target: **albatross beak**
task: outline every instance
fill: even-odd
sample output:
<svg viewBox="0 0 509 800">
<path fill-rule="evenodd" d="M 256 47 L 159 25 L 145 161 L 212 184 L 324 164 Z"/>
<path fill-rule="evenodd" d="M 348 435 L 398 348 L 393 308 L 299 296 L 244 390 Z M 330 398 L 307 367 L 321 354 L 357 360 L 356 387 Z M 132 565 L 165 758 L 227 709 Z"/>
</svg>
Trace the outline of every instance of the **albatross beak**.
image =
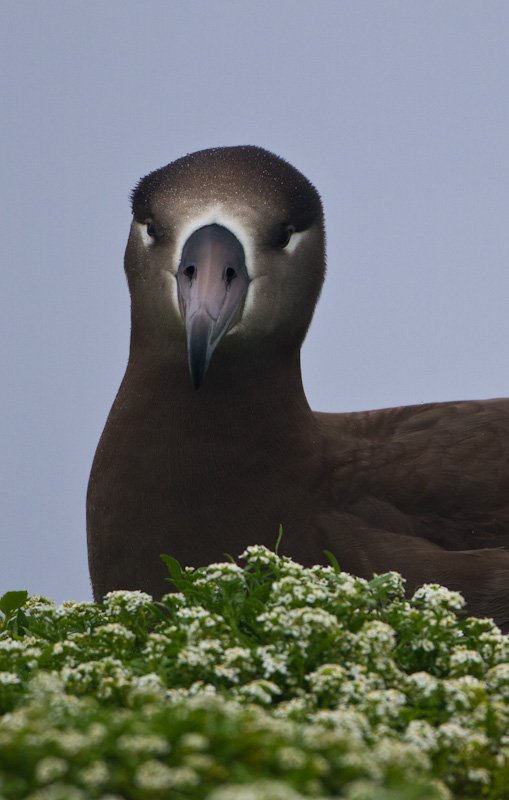
<svg viewBox="0 0 509 800">
<path fill-rule="evenodd" d="M 211 356 L 222 337 L 238 322 L 241 317 L 249 281 L 243 248 L 240 242 L 227 228 L 213 224 L 198 229 L 185 241 L 177 274 L 179 307 L 186 327 L 189 366 L 194 388 L 199 389 L 210 362 Z"/>
</svg>

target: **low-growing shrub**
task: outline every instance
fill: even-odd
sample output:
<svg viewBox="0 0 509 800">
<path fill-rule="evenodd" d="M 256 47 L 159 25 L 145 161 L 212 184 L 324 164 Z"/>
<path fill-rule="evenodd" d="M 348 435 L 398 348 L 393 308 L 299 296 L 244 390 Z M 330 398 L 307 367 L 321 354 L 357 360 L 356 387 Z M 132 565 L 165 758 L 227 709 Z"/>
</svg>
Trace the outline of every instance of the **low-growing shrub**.
<svg viewBox="0 0 509 800">
<path fill-rule="evenodd" d="M 67 602 L 59 606 L 44 598 L 9 591 L 0 601 L 3 618 L 0 648 L 0 800 L 101 800 L 178 798 L 193 800 L 298 800 L 303 797 L 363 800 L 443 800 L 447 798 L 509 798 L 509 641 L 491 621 L 462 617 L 462 596 L 437 585 L 427 585 L 405 600 L 402 577 L 392 572 L 368 582 L 341 572 L 336 564 L 307 569 L 258 545 L 243 553 L 243 568 L 232 562 L 182 570 L 172 558 L 165 557 L 177 590 L 158 603 L 139 591 L 109 593 L 103 605 Z"/>
</svg>

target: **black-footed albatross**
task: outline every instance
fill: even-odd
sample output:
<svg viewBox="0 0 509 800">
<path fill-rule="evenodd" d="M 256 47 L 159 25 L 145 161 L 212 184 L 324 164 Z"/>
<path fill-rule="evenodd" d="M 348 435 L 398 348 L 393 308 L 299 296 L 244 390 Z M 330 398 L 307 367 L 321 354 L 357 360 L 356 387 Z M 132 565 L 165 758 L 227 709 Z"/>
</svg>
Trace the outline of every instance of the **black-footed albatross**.
<svg viewBox="0 0 509 800">
<path fill-rule="evenodd" d="M 500 626 L 509 628 L 509 498 L 509 400 L 447 402 L 354 413 L 316 413 L 310 409 L 301 383 L 300 350 L 320 293 L 325 271 L 324 226 L 320 196 L 308 180 L 286 161 L 256 146 L 208 149 L 187 156 L 142 178 L 132 195 L 133 219 L 124 262 L 133 306 L 128 367 L 98 446 L 89 483 L 87 506 L 89 562 L 94 595 L 98 602 L 111 589 L 143 590 L 158 598 L 170 589 L 161 553 L 172 555 L 183 565 L 198 566 L 224 559 L 225 552 L 237 556 L 251 543 L 274 547 L 280 525 L 284 526 L 280 551 L 307 565 L 328 563 L 323 550 L 333 551 L 342 569 L 363 577 L 395 569 L 404 575 L 409 593 L 424 582 L 437 582 L 465 594 L 470 614 L 493 616 Z"/>
</svg>

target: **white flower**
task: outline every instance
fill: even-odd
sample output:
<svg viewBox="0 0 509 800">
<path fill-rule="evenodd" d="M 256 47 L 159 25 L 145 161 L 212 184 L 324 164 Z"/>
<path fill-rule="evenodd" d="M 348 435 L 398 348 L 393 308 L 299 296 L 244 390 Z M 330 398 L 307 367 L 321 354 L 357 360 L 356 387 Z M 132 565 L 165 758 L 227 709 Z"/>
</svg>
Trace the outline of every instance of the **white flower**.
<svg viewBox="0 0 509 800">
<path fill-rule="evenodd" d="M 195 771 L 188 767 L 177 767 L 171 768 L 157 761 L 152 760 L 144 763 L 137 769 L 135 777 L 135 782 L 138 787 L 146 791 L 162 791 L 172 789 L 185 789 L 193 787 L 199 784 L 200 780 L 199 776 Z"/>
<path fill-rule="evenodd" d="M 413 640 L 410 644 L 412 649 L 415 650 L 421 649 L 427 652 L 433 652 L 436 646 L 434 642 L 429 639 L 423 638 Z"/>
<path fill-rule="evenodd" d="M 217 640 L 211 639 L 203 639 L 195 645 L 189 645 L 180 651 L 177 657 L 177 663 L 182 666 L 184 665 L 194 667 L 199 667 L 203 668 L 212 666 L 223 651 L 221 644 Z"/>
<path fill-rule="evenodd" d="M 257 647 L 255 652 L 257 657 L 261 660 L 262 667 L 265 678 L 268 678 L 275 674 L 279 674 L 285 676 L 289 674 L 286 654 L 276 653 L 276 648 L 272 645 L 271 645 Z"/>
<path fill-rule="evenodd" d="M 55 740 L 59 748 L 66 756 L 70 757 L 75 756 L 88 749 L 90 742 L 88 737 L 78 731 L 69 729 L 59 732 L 59 733 Z"/>
<path fill-rule="evenodd" d="M 71 601 L 64 601 L 64 603 L 55 607 L 53 615 L 56 619 L 62 619 L 66 618 L 77 619 L 81 618 L 85 619 L 94 618 L 98 615 L 98 610 L 94 603 L 90 601 L 79 602 Z"/>
<path fill-rule="evenodd" d="M 313 635 L 339 631 L 340 627 L 336 616 L 320 608 L 288 608 L 284 606 L 277 606 L 257 616 L 257 621 L 263 624 L 264 629 L 269 632 L 273 632 L 294 640 L 300 649 L 306 649 L 308 644 L 307 640 Z"/>
<path fill-rule="evenodd" d="M 13 685 L 20 684 L 21 682 L 18 676 L 14 673 L 6 671 L 0 671 L 0 685 Z"/>
<path fill-rule="evenodd" d="M 198 733 L 189 733 L 183 735 L 180 740 L 180 745 L 183 749 L 193 751 L 202 751 L 208 749 L 210 742 L 206 737 Z"/>
<path fill-rule="evenodd" d="M 306 678 L 312 692 L 320 694 L 326 692 L 334 692 L 338 693 L 341 686 L 347 679 L 347 671 L 343 666 L 333 663 L 322 664 L 317 670 L 308 674 Z"/>
<path fill-rule="evenodd" d="M 376 690 L 368 691 L 361 699 L 360 708 L 370 714 L 374 714 L 381 720 L 398 719 L 401 708 L 407 704 L 407 698 L 405 694 L 394 689 L 384 689 L 382 690 Z"/>
<path fill-rule="evenodd" d="M 392 768 L 396 766 L 410 773 L 421 771 L 425 772 L 431 770 L 431 761 L 425 752 L 418 746 L 393 739 L 385 738 L 376 743 L 373 749 L 373 755 L 380 765 L 385 767 Z"/>
<path fill-rule="evenodd" d="M 297 601 L 302 603 L 309 604 L 309 593 L 308 588 L 304 582 L 293 576 L 287 575 L 273 583 L 271 590 L 271 602 L 280 603 L 284 605 L 289 605 Z"/>
<path fill-rule="evenodd" d="M 44 701 L 49 697 L 53 698 L 64 692 L 64 682 L 61 675 L 55 671 L 47 671 L 39 670 L 34 676 L 30 683 L 30 688 L 32 696 L 37 700 Z"/>
<path fill-rule="evenodd" d="M 468 768 L 467 775 L 468 779 L 474 782 L 483 784 L 484 785 L 489 785 L 491 782 L 491 774 L 489 770 L 481 768 Z"/>
<path fill-rule="evenodd" d="M 465 606 L 465 601 L 460 592 L 452 591 L 443 586 L 436 584 L 425 584 L 416 590 L 412 598 L 412 602 L 421 602 L 430 609 L 437 610 L 443 610 L 450 609 L 459 610 Z"/>
<path fill-rule="evenodd" d="M 201 772 L 207 772 L 214 767 L 215 761 L 212 755 L 203 753 L 192 752 L 184 755 L 185 766 L 190 768 L 194 771 Z"/>
<path fill-rule="evenodd" d="M 488 743 L 488 739 L 482 732 L 469 729 L 455 722 L 448 722 L 440 725 L 437 729 L 439 743 L 441 747 L 448 747 L 454 749 L 466 748 L 468 749 L 473 746 L 486 746 Z"/>
<path fill-rule="evenodd" d="M 207 800 L 304 800 L 304 796 L 295 790 L 284 781 L 268 780 L 258 780 L 251 785 L 241 784 L 236 785 L 234 784 L 217 788 L 207 795 Z"/>
<path fill-rule="evenodd" d="M 224 652 L 224 657 L 227 662 L 231 664 L 238 664 L 239 662 L 243 665 L 247 663 L 251 663 L 251 651 L 250 649 L 238 646 L 227 648 Z"/>
<path fill-rule="evenodd" d="M 128 695 L 130 700 L 153 701 L 163 700 L 166 694 L 166 688 L 158 674 L 152 672 L 138 676 L 133 676 L 131 688 Z"/>
<path fill-rule="evenodd" d="M 50 756 L 48 756 L 39 761 L 35 769 L 35 776 L 37 781 L 41 783 L 49 783 L 59 779 L 68 771 L 69 766 L 68 762 L 61 758 Z"/>
<path fill-rule="evenodd" d="M 247 547 L 239 557 L 241 559 L 250 563 L 254 562 L 263 565 L 268 565 L 271 563 L 278 563 L 279 559 L 277 556 L 265 547 L 260 545 L 253 545 Z"/>
<path fill-rule="evenodd" d="M 462 665 L 478 665 L 483 664 L 483 659 L 480 653 L 476 651 L 464 647 L 453 650 L 450 656 L 450 663 L 452 668 Z"/>
<path fill-rule="evenodd" d="M 404 589 L 405 579 L 399 572 L 395 571 L 391 571 L 383 574 L 384 580 L 384 587 L 391 590 L 394 593 L 399 596 L 404 596 Z M 375 578 L 379 577 L 376 573 Z"/>
<path fill-rule="evenodd" d="M 173 785 L 172 780 L 172 769 L 169 767 L 155 760 L 151 760 L 140 765 L 137 770 L 135 776 L 135 784 L 141 789 L 147 791 L 162 791 L 170 789 Z"/>
<path fill-rule="evenodd" d="M 245 577 L 243 569 L 233 562 L 222 562 L 220 563 L 213 563 L 204 568 L 203 573 L 204 577 L 195 581 L 195 585 L 211 582 L 227 583 L 245 583 Z"/>
<path fill-rule="evenodd" d="M 153 602 L 153 598 L 149 595 L 140 591 L 126 591 L 118 590 L 107 593 L 104 598 L 104 603 L 107 613 L 113 616 L 119 616 L 124 610 L 132 614 L 133 613 Z"/>
<path fill-rule="evenodd" d="M 32 594 L 27 600 L 23 608 L 30 614 L 37 615 L 52 615 L 55 609 L 54 599 Z"/>
<path fill-rule="evenodd" d="M 278 749 L 276 753 L 276 758 L 281 768 L 287 770 L 302 769 L 306 764 L 308 760 L 307 755 L 301 750 L 291 746 L 283 746 Z"/>
<path fill-rule="evenodd" d="M 101 744 L 104 740 L 107 735 L 108 731 L 107 727 L 103 724 L 98 722 L 94 722 L 89 726 L 87 731 L 87 735 L 91 744 Z"/>
<path fill-rule="evenodd" d="M 346 709 L 341 708 L 332 710 L 320 710 L 313 714 L 310 721 L 320 724 L 328 728 L 337 730 L 342 735 L 349 740 L 361 742 L 365 741 L 371 732 L 371 727 L 365 714 L 355 709 Z"/>
<path fill-rule="evenodd" d="M 406 742 L 413 744 L 430 754 L 435 753 L 438 749 L 438 742 L 435 728 L 430 725 L 426 720 L 422 720 L 415 719 L 409 723 L 403 737 Z"/>
<path fill-rule="evenodd" d="M 486 692 L 482 682 L 470 675 L 466 675 L 458 678 L 448 679 L 444 680 L 442 684 L 445 692 L 445 703 L 446 707 L 451 713 L 458 709 L 467 710 L 471 711 L 484 699 Z"/>
<path fill-rule="evenodd" d="M 167 699 L 174 704 L 181 704 L 184 699 L 190 698 L 195 696 L 204 697 L 215 697 L 217 694 L 217 688 L 212 684 L 206 683 L 201 680 L 197 680 L 188 688 L 167 689 Z"/>
<path fill-rule="evenodd" d="M 334 582 L 331 584 L 330 589 L 333 597 L 335 596 L 339 598 L 349 598 L 351 599 L 355 597 L 367 587 L 368 583 L 365 579 L 359 578 L 348 573 L 344 572 L 334 576 Z"/>
<path fill-rule="evenodd" d="M 0 652 L 3 651 L 7 653 L 12 656 L 14 656 L 18 653 L 24 653 L 24 652 L 28 646 L 25 639 L 21 641 L 9 639 L 0 640 Z"/>
<path fill-rule="evenodd" d="M 308 721 L 311 711 L 315 709 L 316 705 L 313 698 L 308 694 L 304 697 L 295 697 L 290 700 L 283 701 L 274 706 L 271 710 L 271 714 L 273 718 L 286 719 L 298 721 Z"/>
<path fill-rule="evenodd" d="M 136 638 L 136 635 L 122 624 L 115 622 L 96 627 L 94 633 L 95 636 L 100 636 L 101 634 L 112 635 L 112 639 L 120 639 L 129 642 L 134 642 Z"/>
<path fill-rule="evenodd" d="M 382 644 L 389 644 L 391 648 L 394 642 L 395 632 L 389 625 L 378 620 L 373 620 L 365 623 L 362 629 L 362 634 L 369 639 L 373 639 Z"/>
<path fill-rule="evenodd" d="M 270 705 L 272 701 L 273 696 L 280 694 L 281 692 L 280 688 L 274 682 L 267 680 L 254 680 L 239 687 L 236 693 L 238 697 L 243 697 L 249 700 L 260 703 L 263 705 Z"/>
<path fill-rule="evenodd" d="M 78 776 L 79 781 L 92 789 L 98 789 L 109 780 L 110 774 L 108 767 L 104 761 L 94 761 L 79 771 Z"/>
<path fill-rule="evenodd" d="M 509 698 L 509 663 L 500 663 L 490 669 L 487 673 L 486 677 L 487 685 L 500 693 L 504 698 Z"/>
<path fill-rule="evenodd" d="M 145 754 L 150 755 L 165 755 L 170 751 L 171 747 L 168 741 L 161 736 L 147 733 L 148 734 L 125 734 L 119 737 L 117 744 L 119 750 L 131 755 Z"/>
<path fill-rule="evenodd" d="M 171 634 L 176 632 L 177 630 L 176 626 L 169 626 L 164 633 L 156 632 L 149 633 L 147 641 L 143 649 L 143 656 L 150 662 L 157 662 L 162 659 L 171 648 L 172 644 Z"/>
<path fill-rule="evenodd" d="M 99 795 L 98 800 L 125 800 L 125 796 L 116 795 L 109 793 L 107 794 Z"/>
<path fill-rule="evenodd" d="M 55 782 L 37 790 L 26 797 L 26 800 L 89 800 L 89 796 L 75 786 L 59 782 Z"/>
<path fill-rule="evenodd" d="M 234 683 L 238 683 L 239 679 L 238 674 L 238 670 L 228 667 L 223 664 L 219 664 L 214 667 L 214 673 L 217 677 L 221 678 L 225 678 L 229 680 Z"/>
<path fill-rule="evenodd" d="M 406 680 L 410 688 L 415 690 L 420 697 L 427 698 L 431 697 L 438 689 L 441 684 L 438 679 L 426 672 L 417 672 L 407 676 Z"/>
</svg>

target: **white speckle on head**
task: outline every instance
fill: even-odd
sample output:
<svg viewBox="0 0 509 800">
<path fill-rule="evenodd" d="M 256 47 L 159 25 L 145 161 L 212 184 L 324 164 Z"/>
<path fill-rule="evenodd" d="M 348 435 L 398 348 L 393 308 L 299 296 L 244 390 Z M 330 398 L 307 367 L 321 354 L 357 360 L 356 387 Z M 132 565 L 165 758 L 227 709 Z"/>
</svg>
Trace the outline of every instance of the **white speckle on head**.
<svg viewBox="0 0 509 800">
<path fill-rule="evenodd" d="M 135 222 L 134 224 L 137 226 L 140 233 L 140 237 L 145 247 L 151 246 L 154 242 L 154 239 L 148 234 L 147 229 L 147 223 L 141 223 Z"/>
</svg>

